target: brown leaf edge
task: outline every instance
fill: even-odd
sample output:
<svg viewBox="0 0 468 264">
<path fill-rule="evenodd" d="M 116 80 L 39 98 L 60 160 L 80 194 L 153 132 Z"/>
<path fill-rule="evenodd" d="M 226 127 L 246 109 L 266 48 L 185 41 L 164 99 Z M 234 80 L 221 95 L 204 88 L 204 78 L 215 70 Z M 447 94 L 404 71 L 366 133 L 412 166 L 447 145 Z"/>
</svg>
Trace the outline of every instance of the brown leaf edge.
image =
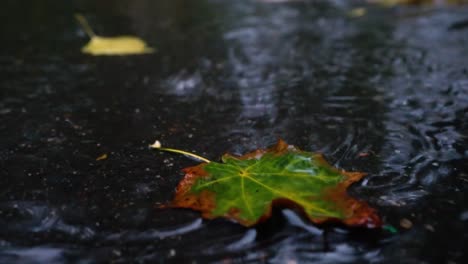
<svg viewBox="0 0 468 264">
<path fill-rule="evenodd" d="M 355 227 L 380 228 L 383 224 L 375 209 L 369 206 L 366 202 L 358 200 L 348 195 L 347 188 L 352 184 L 363 178 L 367 174 L 358 172 L 348 172 L 334 168 L 326 161 L 322 154 L 315 154 L 314 158 L 320 162 L 325 167 L 331 170 L 342 174 L 347 178 L 335 187 L 327 189 L 326 197 L 334 202 L 341 208 L 347 208 L 346 213 L 347 216 L 343 219 L 323 217 L 325 218 L 313 218 L 308 216 L 300 205 L 293 201 L 283 198 L 273 200 L 264 215 L 254 222 L 244 220 L 238 217 L 239 210 L 234 208 L 222 217 L 233 220 L 244 226 L 249 227 L 256 225 L 266 220 L 271 217 L 273 207 L 289 208 L 298 211 L 312 222 L 316 224 L 335 223 L 342 223 L 348 226 Z M 212 215 L 212 211 L 216 208 L 215 199 L 215 194 L 208 191 L 203 191 L 198 194 L 191 193 L 191 188 L 195 183 L 198 178 L 208 177 L 209 175 L 204 169 L 207 163 L 201 163 L 201 164 L 183 169 L 185 176 L 178 184 L 173 201 L 166 205 L 161 206 L 164 208 L 185 208 L 195 210 L 201 212 L 203 218 L 208 219 L 213 219 L 219 217 Z M 270 148 L 257 150 L 238 157 L 230 154 L 226 154 L 222 157 L 230 157 L 242 160 L 249 159 L 259 158 L 266 153 L 272 153 L 275 155 L 281 155 L 289 151 L 294 152 L 303 152 L 293 145 L 289 145 L 280 138 L 276 145 Z"/>
</svg>

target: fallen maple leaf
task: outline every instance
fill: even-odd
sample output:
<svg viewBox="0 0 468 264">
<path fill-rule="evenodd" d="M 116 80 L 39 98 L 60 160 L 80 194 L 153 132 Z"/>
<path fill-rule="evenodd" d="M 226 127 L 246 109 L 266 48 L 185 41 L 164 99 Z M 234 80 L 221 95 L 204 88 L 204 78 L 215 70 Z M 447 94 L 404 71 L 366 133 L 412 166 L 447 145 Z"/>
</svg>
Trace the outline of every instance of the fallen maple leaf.
<svg viewBox="0 0 468 264">
<path fill-rule="evenodd" d="M 222 163 L 210 162 L 205 159 L 205 163 L 184 169 L 185 176 L 178 186 L 174 200 L 167 206 L 178 208 L 190 208 L 201 212 L 203 217 L 209 219 L 220 217 L 228 218 L 248 227 L 270 218 L 273 204 L 300 210 L 311 221 L 318 224 L 326 222 L 340 222 L 350 226 L 380 227 L 382 223 L 375 210 L 362 201 L 357 200 L 349 196 L 346 190 L 350 185 L 364 177 L 363 173 L 342 171 L 334 168 L 327 163 L 321 154 L 306 152 L 300 150 L 279 140 L 277 145 L 266 150 L 258 150 L 239 157 L 227 154 L 222 157 Z M 174 149 L 161 148 L 161 143 L 157 142 L 151 147 L 174 152 Z M 176 152 L 201 158 L 201 157 L 175 149 Z"/>
<path fill-rule="evenodd" d="M 78 21 L 81 25 L 88 36 L 89 36 L 90 40 L 82 49 L 82 52 L 96 56 L 103 55 L 134 55 L 152 53 L 154 52 L 154 49 L 148 46 L 144 41 L 137 37 L 131 36 L 104 37 L 96 35 L 87 22 L 85 18 L 81 15 L 77 14 L 75 16 Z"/>
</svg>

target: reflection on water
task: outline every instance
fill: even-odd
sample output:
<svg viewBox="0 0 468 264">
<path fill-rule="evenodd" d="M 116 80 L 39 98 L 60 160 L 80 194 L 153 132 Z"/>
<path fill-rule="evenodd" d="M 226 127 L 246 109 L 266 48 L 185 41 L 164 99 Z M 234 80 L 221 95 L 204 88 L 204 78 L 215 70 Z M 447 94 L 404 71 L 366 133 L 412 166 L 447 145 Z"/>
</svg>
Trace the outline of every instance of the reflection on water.
<svg viewBox="0 0 468 264">
<path fill-rule="evenodd" d="M 0 13 L 12 21 L 18 21 L 24 11 L 28 19 L 6 25 L 5 33 L 18 32 L 3 42 L 0 59 L 0 136 L 0 262 L 59 263 L 66 261 L 96 262 L 105 261 L 125 262 L 137 258 L 143 261 L 230 261 L 286 263 L 315 262 L 319 263 L 408 262 L 456 262 L 462 259 L 466 234 L 468 176 L 467 172 L 468 36 L 463 29 L 449 29 L 453 23 L 466 19 L 467 7 L 442 7 L 419 13 L 408 7 L 389 9 L 369 7 L 366 15 L 359 18 L 348 18 L 349 3 L 340 1 L 196 1 L 88 1 L 55 3 L 50 1 L 25 11 L 19 3 L 9 2 Z M 179 169 L 194 164 L 190 160 L 148 151 L 147 147 L 157 137 L 168 145 L 196 152 L 214 159 L 227 151 L 238 154 L 273 144 L 279 137 L 306 150 L 323 152 L 331 163 L 346 170 L 367 172 L 369 176 L 351 189 L 352 194 L 368 201 L 378 208 L 387 224 L 399 227 L 397 235 L 382 231 L 353 230 L 330 226 L 319 228 L 308 223 L 291 210 L 283 210 L 257 229 L 246 229 L 225 220 L 202 221 L 197 213 L 184 210 L 161 210 L 159 205 L 170 200 L 180 177 Z M 85 14 L 100 33 L 106 35 L 129 33 L 140 36 L 158 48 L 158 53 L 144 57 L 95 58 L 82 55 L 78 50 L 85 41 L 71 15 L 78 10 Z M 400 218 L 409 218 L 414 225 L 410 230 L 399 229 Z M 108 154 L 108 160 L 95 161 L 101 154 Z"/>
<path fill-rule="evenodd" d="M 23 263 L 27 264 L 40 263 L 49 263 L 53 264 L 58 263 L 62 263 L 67 259 L 63 256 L 65 252 L 63 249 L 57 248 L 37 247 L 33 247 L 35 248 L 30 248 L 10 250 L 6 250 L 0 258 L 3 263 Z"/>
</svg>

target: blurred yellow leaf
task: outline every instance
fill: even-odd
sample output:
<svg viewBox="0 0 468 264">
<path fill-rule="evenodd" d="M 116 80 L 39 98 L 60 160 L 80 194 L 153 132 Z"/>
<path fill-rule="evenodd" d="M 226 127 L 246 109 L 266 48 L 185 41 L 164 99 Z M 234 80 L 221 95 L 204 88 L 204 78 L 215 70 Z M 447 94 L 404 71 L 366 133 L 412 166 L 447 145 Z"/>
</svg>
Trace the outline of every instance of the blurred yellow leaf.
<svg viewBox="0 0 468 264">
<path fill-rule="evenodd" d="M 90 54 L 95 56 L 102 55 L 131 55 L 151 53 L 154 52 L 154 49 L 147 46 L 147 44 L 142 40 L 136 37 L 130 36 L 104 37 L 97 36 L 93 36 L 89 42 L 82 48 L 82 52 Z"/>
<path fill-rule="evenodd" d="M 137 37 L 133 36 L 127 36 L 105 37 L 99 36 L 95 34 L 87 22 L 85 18 L 80 14 L 75 15 L 76 18 L 83 28 L 83 29 L 90 38 L 90 41 L 80 50 L 84 53 L 89 54 L 95 56 L 105 55 L 110 56 L 116 56 L 133 55 L 153 53 L 154 49 L 150 47 L 141 39 Z"/>
<path fill-rule="evenodd" d="M 355 18 L 363 16 L 366 14 L 366 9 L 361 7 L 359 8 L 355 8 L 349 11 L 349 16 L 353 18 Z"/>
</svg>

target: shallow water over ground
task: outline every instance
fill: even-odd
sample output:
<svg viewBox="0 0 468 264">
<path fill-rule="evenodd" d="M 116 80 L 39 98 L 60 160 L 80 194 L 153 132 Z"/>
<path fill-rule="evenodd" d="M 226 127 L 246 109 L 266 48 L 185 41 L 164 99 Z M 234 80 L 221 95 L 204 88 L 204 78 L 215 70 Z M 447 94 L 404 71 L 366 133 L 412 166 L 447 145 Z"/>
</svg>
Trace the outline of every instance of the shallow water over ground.
<svg viewBox="0 0 468 264">
<path fill-rule="evenodd" d="M 345 1 L 295 1 L 288 3 L 270 3 L 266 1 L 148 1 L 5 1 L 0 13 L 8 22 L 2 27 L 0 62 L 0 263 L 29 263 L 161 261 L 304 263 L 464 263 L 464 244 L 468 243 L 468 97 L 468 45 L 468 6 L 408 7 L 383 8 L 369 5 L 365 16 L 353 18 L 347 14 L 355 6 Z M 399 232 L 355 230 L 335 226 L 319 227 L 311 225 L 289 210 L 277 210 L 272 219 L 256 228 L 248 229 L 224 220 L 204 221 L 193 211 L 155 208 L 171 199 L 177 183 L 182 177 L 180 169 L 197 163 L 179 156 L 150 151 L 147 146 L 157 138 L 167 145 L 195 152 L 215 160 L 225 152 L 239 154 L 274 144 L 279 137 L 305 150 L 322 152 L 334 166 L 348 170 L 368 172 L 368 178 L 353 186 L 351 193 L 377 207 L 386 224 L 397 227 Z M 82 12 L 101 35 L 137 34 L 159 50 L 156 54 L 130 57 L 89 57 L 78 52 L 87 39 L 72 17 L 75 12 Z M 406 218 L 412 222 L 411 229 L 400 228 L 400 220 Z M 95 160 L 104 153 L 109 155 L 106 160 Z"/>
</svg>

